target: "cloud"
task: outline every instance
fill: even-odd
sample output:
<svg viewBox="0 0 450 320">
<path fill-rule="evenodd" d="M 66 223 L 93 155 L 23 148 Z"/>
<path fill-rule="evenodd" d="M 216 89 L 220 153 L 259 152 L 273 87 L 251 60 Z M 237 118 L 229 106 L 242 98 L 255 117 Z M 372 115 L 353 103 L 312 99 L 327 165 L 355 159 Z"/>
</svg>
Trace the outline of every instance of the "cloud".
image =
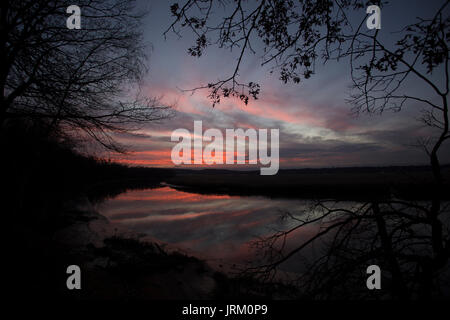
<svg viewBox="0 0 450 320">
<path fill-rule="evenodd" d="M 275 74 L 271 75 L 259 66 L 257 57 L 248 56 L 242 70 L 242 82 L 253 81 L 261 84 L 261 93 L 258 100 L 251 100 L 247 106 L 237 98 L 224 99 L 213 109 L 207 90 L 183 91 L 178 88 L 192 89 L 227 75 L 231 66 L 235 63 L 233 55 L 217 49 L 210 51 L 200 60 L 185 55 L 190 39 L 160 41 L 157 37 L 159 24 L 152 21 L 147 37 L 155 44 L 150 66 L 150 75 L 141 92 L 147 95 L 161 97 L 161 102 L 174 107 L 175 117 L 159 123 L 148 123 L 134 135 L 127 134 L 118 136 L 118 140 L 136 152 L 123 155 L 114 154 L 110 157 L 120 162 L 132 165 L 159 166 L 169 167 L 174 166 L 170 158 L 170 152 L 175 143 L 170 141 L 171 132 L 179 128 L 185 128 L 192 132 L 195 119 L 203 121 L 203 130 L 216 127 L 224 132 L 226 128 L 280 128 L 280 158 L 281 168 L 301 167 L 400 164 L 424 164 L 428 161 L 423 151 L 413 147 L 421 137 L 429 136 L 432 132 L 416 124 L 418 106 L 412 105 L 399 113 L 385 113 L 380 116 L 368 115 L 350 116 L 351 107 L 346 103 L 350 81 L 347 63 L 318 65 L 314 76 L 298 85 L 282 84 Z M 443 160 L 450 159 L 448 148 L 442 151 Z"/>
</svg>

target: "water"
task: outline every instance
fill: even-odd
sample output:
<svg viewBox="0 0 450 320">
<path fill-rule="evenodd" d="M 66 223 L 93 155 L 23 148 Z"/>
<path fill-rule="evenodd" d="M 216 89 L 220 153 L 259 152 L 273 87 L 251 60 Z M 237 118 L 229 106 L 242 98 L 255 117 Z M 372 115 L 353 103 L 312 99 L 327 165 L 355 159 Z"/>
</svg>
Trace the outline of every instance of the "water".
<svg viewBox="0 0 450 320">
<path fill-rule="evenodd" d="M 288 210 L 293 213 L 300 212 L 306 205 L 306 200 L 280 199 L 273 199 L 256 196 L 246 197 L 222 195 L 205 195 L 175 190 L 170 187 L 162 187 L 157 189 L 134 190 L 123 193 L 112 199 L 107 200 L 100 205 L 99 211 L 111 221 L 122 225 L 135 232 L 144 233 L 164 242 L 210 261 L 242 264 L 254 258 L 255 250 L 249 244 L 258 237 L 274 234 L 274 229 L 287 229 L 294 221 L 280 219 L 283 213 Z"/>
</svg>

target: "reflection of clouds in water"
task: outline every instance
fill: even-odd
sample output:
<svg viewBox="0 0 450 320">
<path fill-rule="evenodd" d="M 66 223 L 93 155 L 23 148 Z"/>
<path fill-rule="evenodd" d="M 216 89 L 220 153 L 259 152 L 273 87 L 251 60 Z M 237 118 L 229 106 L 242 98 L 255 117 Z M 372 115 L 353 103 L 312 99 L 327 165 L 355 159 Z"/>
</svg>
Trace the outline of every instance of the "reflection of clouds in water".
<svg viewBox="0 0 450 320">
<path fill-rule="evenodd" d="M 288 210 L 298 212 L 305 207 L 305 200 L 272 199 L 261 197 L 244 197 L 220 195 L 204 195 L 178 191 L 168 187 L 163 188 L 133 191 L 126 192 L 113 199 L 105 201 L 100 207 L 100 212 L 112 221 L 122 224 L 135 231 L 146 233 L 162 241 L 199 252 L 204 256 L 213 259 L 226 259 L 232 261 L 242 261 L 249 257 L 248 242 L 258 237 L 270 234 L 274 227 L 278 229 L 287 227 L 292 222 L 280 220 L 280 210 Z"/>
</svg>

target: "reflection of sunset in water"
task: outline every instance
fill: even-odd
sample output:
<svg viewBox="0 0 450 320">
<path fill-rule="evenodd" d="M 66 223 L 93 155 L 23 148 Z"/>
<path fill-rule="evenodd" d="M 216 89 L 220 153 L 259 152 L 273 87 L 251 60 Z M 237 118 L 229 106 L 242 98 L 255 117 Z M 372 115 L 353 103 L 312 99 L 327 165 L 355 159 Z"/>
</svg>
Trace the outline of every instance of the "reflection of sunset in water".
<svg viewBox="0 0 450 320">
<path fill-rule="evenodd" d="M 224 199 L 229 199 L 231 196 L 223 195 L 204 195 L 184 192 L 180 192 L 176 190 L 169 187 L 160 188 L 151 190 L 140 190 L 127 192 L 120 195 L 115 199 L 126 200 L 140 200 L 163 201 L 172 201 L 181 200 L 185 202 L 193 202 L 205 200 Z"/>
<path fill-rule="evenodd" d="M 134 231 L 147 234 L 162 241 L 193 252 L 207 259 L 240 263 L 249 259 L 249 241 L 255 240 L 256 237 L 271 234 L 275 228 L 287 227 L 287 222 L 280 220 L 281 210 L 290 210 L 294 212 L 304 209 L 305 201 L 299 200 L 273 199 L 262 197 L 245 197 L 221 195 L 204 195 L 179 191 L 166 186 L 161 188 L 130 191 L 122 194 L 100 205 L 100 212 L 113 222 L 121 224 Z"/>
</svg>

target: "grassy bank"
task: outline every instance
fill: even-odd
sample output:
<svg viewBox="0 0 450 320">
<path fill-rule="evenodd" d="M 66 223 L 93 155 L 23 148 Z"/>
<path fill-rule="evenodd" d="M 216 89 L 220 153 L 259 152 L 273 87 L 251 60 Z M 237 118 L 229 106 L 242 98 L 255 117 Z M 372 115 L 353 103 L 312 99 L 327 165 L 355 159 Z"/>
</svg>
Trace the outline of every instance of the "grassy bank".
<svg viewBox="0 0 450 320">
<path fill-rule="evenodd" d="M 174 174 L 164 180 L 182 190 L 208 194 L 253 195 L 261 195 L 271 197 L 280 197 L 310 199 L 334 198 L 344 200 L 367 200 L 386 199 L 392 197 L 407 199 L 421 200 L 430 199 L 435 192 L 441 192 L 444 199 L 450 199 L 450 166 L 444 166 L 443 172 L 447 182 L 444 190 L 435 190 L 433 184 L 432 173 L 429 167 L 424 166 L 410 167 L 384 167 L 350 168 L 308 169 L 286 170 L 280 170 L 278 174 L 273 176 L 260 176 L 258 171 L 245 172 L 218 170 L 174 170 Z"/>
</svg>

